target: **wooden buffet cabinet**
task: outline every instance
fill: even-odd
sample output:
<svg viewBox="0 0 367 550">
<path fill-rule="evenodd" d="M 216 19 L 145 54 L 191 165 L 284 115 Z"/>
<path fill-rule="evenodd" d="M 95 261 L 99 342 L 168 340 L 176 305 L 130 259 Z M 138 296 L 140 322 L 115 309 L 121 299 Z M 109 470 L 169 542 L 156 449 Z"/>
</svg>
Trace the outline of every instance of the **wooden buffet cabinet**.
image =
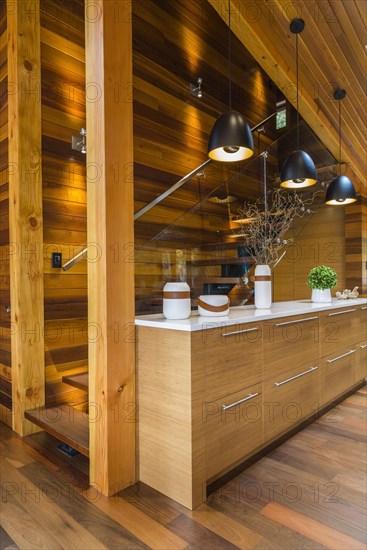
<svg viewBox="0 0 367 550">
<path fill-rule="evenodd" d="M 320 410 L 363 383 L 366 375 L 367 353 L 367 300 L 357 300 L 347 303 L 315 306 L 294 302 L 275 304 L 271 311 L 263 312 L 248 308 L 234 308 L 227 319 L 195 318 L 189 322 L 175 321 L 167 322 L 157 315 L 137 318 L 137 359 L 139 422 L 139 476 L 140 480 L 189 508 L 194 509 L 206 499 L 206 488 L 208 484 L 235 467 L 306 420 L 316 418 Z M 305 313 L 292 315 L 292 311 L 299 313 L 304 308 Z M 240 317 L 243 311 L 247 318 Z"/>
</svg>

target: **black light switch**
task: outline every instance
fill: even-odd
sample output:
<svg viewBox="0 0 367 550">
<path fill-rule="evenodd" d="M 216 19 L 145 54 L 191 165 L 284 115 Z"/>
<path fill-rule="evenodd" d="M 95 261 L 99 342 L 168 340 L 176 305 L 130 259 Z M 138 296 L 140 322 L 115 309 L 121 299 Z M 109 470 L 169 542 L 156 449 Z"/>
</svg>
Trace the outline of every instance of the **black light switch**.
<svg viewBox="0 0 367 550">
<path fill-rule="evenodd" d="M 52 253 L 52 267 L 55 268 L 61 268 L 62 266 L 62 255 L 61 251 L 60 253 L 54 252 L 56 253 Z"/>
</svg>

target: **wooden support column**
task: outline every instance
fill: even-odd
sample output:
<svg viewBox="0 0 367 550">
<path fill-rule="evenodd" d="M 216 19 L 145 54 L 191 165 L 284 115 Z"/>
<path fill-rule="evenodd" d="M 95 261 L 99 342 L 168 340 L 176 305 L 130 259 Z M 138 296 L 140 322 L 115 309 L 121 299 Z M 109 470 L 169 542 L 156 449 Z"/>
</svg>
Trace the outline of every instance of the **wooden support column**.
<svg viewBox="0 0 367 550">
<path fill-rule="evenodd" d="M 44 404 L 44 339 L 43 335 L 44 315 L 43 252 L 41 141 L 41 77 L 40 54 L 40 11 L 39 0 L 8 3 L 8 84 L 9 162 L 9 198 L 11 325 L 13 429 L 22 436 L 38 430 L 34 425 L 24 419 L 24 411 Z"/>
<path fill-rule="evenodd" d="M 86 67 L 87 131 L 88 258 L 89 348 L 90 451 L 90 481 L 106 495 L 113 494 L 135 481 L 135 367 L 134 308 L 133 217 L 133 136 L 131 0 L 86 0 Z"/>
</svg>

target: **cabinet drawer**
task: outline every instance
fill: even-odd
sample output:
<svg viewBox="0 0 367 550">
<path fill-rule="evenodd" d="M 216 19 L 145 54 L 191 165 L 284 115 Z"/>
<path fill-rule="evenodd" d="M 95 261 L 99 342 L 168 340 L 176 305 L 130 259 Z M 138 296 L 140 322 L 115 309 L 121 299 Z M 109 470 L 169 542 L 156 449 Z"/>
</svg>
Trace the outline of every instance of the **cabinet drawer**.
<svg viewBox="0 0 367 550">
<path fill-rule="evenodd" d="M 352 343 L 364 338 L 359 337 L 360 325 L 360 318 L 361 312 L 355 307 L 351 306 L 336 310 L 321 313 L 320 326 L 320 344 L 321 358 L 334 353 L 335 351 L 343 349 L 351 345 Z"/>
<path fill-rule="evenodd" d="M 204 335 L 206 340 L 205 347 L 205 381 L 206 401 L 209 402 L 238 391 L 261 381 L 262 371 L 262 325 L 258 323 L 251 323 L 207 330 Z"/>
<path fill-rule="evenodd" d="M 318 314 L 310 315 L 304 316 L 299 316 L 280 318 L 264 323 L 263 330 L 264 351 L 263 362 L 263 366 L 264 380 L 277 376 L 297 367 L 317 361 L 319 352 L 319 318 Z"/>
<path fill-rule="evenodd" d="M 366 378 L 367 374 L 367 340 L 363 342 L 360 342 L 357 346 L 357 376 L 356 381 L 358 382 Z"/>
<path fill-rule="evenodd" d="M 356 381 L 356 366 L 357 352 L 356 347 L 350 347 L 345 349 L 337 351 L 321 360 L 321 399 L 322 405 L 326 404 L 352 387 Z"/>
<path fill-rule="evenodd" d="M 279 375 L 263 383 L 263 404 L 264 426 L 264 439 L 266 443 L 281 434 L 286 432 L 303 420 L 309 417 L 319 409 L 319 370 L 317 361 L 301 368 L 294 369 L 285 375 Z"/>
<path fill-rule="evenodd" d="M 210 479 L 239 462 L 263 444 L 262 416 L 262 407 L 261 384 L 254 386 L 204 405 L 203 410 L 203 420 L 205 424 L 206 440 L 206 478 Z"/>
</svg>

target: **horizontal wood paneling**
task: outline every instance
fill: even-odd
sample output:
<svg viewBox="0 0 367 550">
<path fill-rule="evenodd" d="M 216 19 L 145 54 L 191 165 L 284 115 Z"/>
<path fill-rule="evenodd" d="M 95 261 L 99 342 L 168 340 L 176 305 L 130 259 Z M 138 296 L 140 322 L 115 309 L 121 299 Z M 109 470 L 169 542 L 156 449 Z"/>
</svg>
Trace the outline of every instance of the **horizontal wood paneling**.
<svg viewBox="0 0 367 550">
<path fill-rule="evenodd" d="M 0 326 L 1 335 L 0 340 L 0 404 L 7 408 L 11 408 L 12 399 L 11 378 L 11 357 L 10 334 L 10 314 L 6 312 L 6 307 L 10 305 L 10 256 L 4 253 L 9 243 L 9 203 L 8 150 L 8 74 L 7 51 L 7 28 L 6 5 L 5 0 L 1 0 L 0 3 L 0 152 L 0 168 L 1 172 L 0 187 L 0 243 L 1 247 L 0 258 L 0 279 L 1 297 L 0 301 L 1 305 Z"/>
<path fill-rule="evenodd" d="M 85 394 L 61 383 L 62 376 L 87 370 L 87 339 L 87 261 L 82 262 L 67 272 L 51 268 L 51 252 L 62 252 L 63 264 L 83 249 L 87 241 L 86 212 L 85 156 L 71 149 L 71 135 L 79 135 L 80 127 L 85 127 L 85 57 L 84 34 L 84 2 L 77 0 L 62 2 L 55 0 L 41 0 L 42 115 L 44 249 L 45 325 L 46 404 L 85 399 Z"/>
<path fill-rule="evenodd" d="M 310 299 L 311 291 L 306 282 L 309 271 L 317 265 L 328 265 L 336 270 L 338 278 L 337 287 L 332 290 L 333 297 L 336 291 L 344 290 L 346 281 L 344 215 L 344 208 L 323 205 L 299 234 L 295 234 L 291 231 L 289 236 L 294 237 L 294 244 L 289 247 L 286 255 L 274 270 L 274 280 L 273 297 L 274 301 L 280 301 L 304 299 Z"/>
</svg>

